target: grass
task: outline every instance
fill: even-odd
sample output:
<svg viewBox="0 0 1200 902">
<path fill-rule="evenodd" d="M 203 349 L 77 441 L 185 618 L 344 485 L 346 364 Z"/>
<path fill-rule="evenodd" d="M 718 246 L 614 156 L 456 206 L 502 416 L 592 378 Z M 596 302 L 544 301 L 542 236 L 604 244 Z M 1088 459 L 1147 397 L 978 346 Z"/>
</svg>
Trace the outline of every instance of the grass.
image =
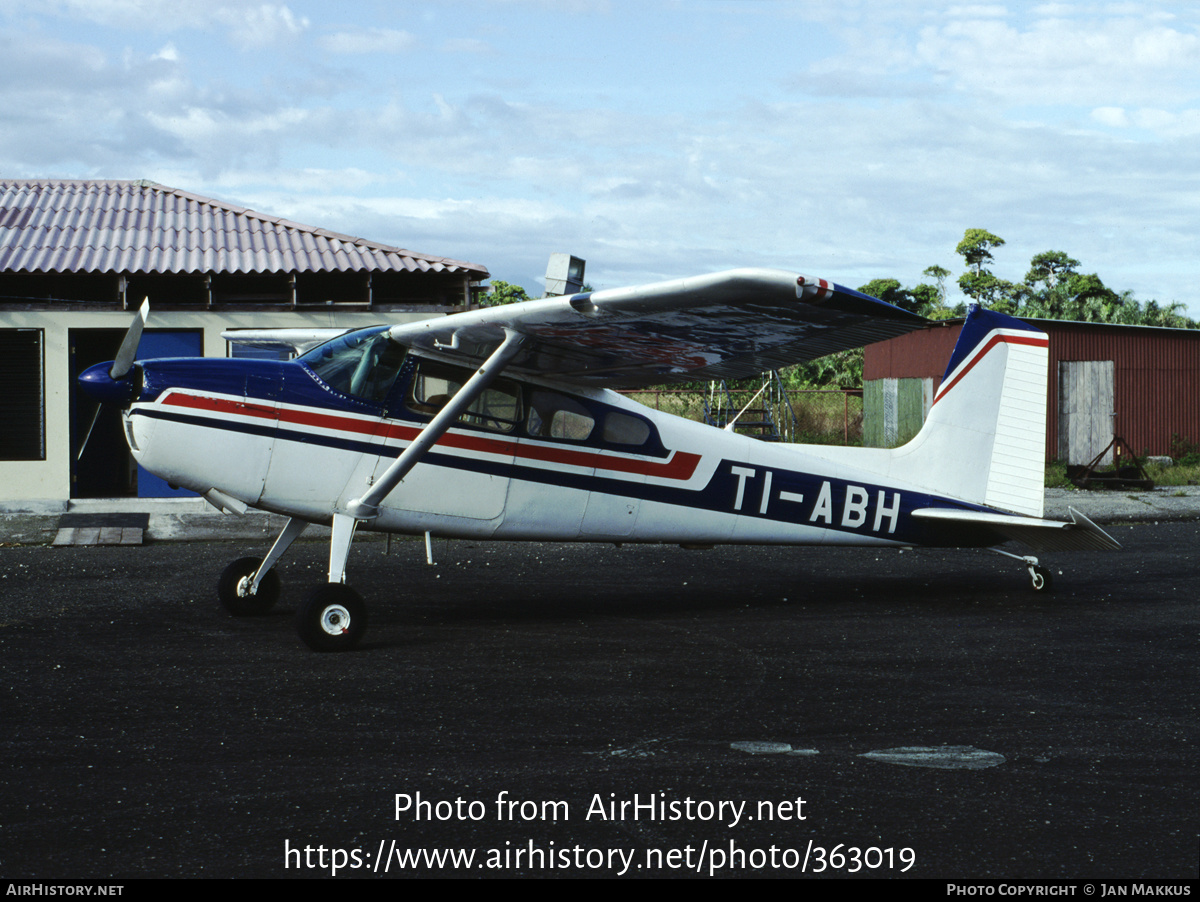
<svg viewBox="0 0 1200 902">
<path fill-rule="evenodd" d="M 1200 462 L 1177 462 L 1174 466 L 1166 467 L 1155 464 L 1147 464 L 1145 468 L 1148 476 L 1155 482 L 1156 486 L 1172 486 L 1195 485 L 1200 484 Z"/>
<path fill-rule="evenodd" d="M 1157 487 L 1172 486 L 1200 485 L 1200 461 L 1190 457 L 1169 466 L 1151 463 L 1143 465 L 1147 475 Z M 1067 479 L 1066 472 L 1067 466 L 1065 461 L 1054 461 L 1046 465 L 1045 474 L 1045 485 L 1049 488 L 1073 488 L 1073 484 Z"/>
<path fill-rule="evenodd" d="M 1047 464 L 1045 470 L 1045 484 L 1047 488 L 1072 488 L 1073 484 L 1068 479 L 1066 475 L 1066 469 L 1067 465 L 1065 461 L 1057 460 Z"/>
</svg>

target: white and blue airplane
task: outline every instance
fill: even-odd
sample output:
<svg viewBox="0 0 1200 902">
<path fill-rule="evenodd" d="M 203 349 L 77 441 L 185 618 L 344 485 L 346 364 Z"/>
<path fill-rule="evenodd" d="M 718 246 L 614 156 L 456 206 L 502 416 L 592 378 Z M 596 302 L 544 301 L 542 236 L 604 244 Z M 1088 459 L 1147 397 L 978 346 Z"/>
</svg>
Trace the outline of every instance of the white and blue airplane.
<svg viewBox="0 0 1200 902">
<path fill-rule="evenodd" d="M 902 448 L 884 449 L 770 443 L 646 408 L 613 389 L 748 376 L 919 329 L 926 321 L 899 308 L 827 281 L 776 270 L 745 269 L 643 286 L 577 294 L 338 334 L 287 362 L 206 358 L 133 360 L 148 308 L 140 310 L 115 361 L 89 368 L 79 382 L 95 398 L 123 406 L 124 432 L 136 462 L 172 485 L 194 490 L 225 511 L 265 510 L 290 518 L 266 555 L 232 562 L 218 580 L 219 600 L 236 616 L 265 613 L 281 594 L 275 564 L 310 523 L 332 526 L 328 576 L 296 611 L 297 630 L 310 648 L 328 651 L 354 648 L 368 626 L 365 603 L 344 578 L 356 529 L 456 538 L 621 543 L 993 547 L 1015 539 L 1035 550 L 1114 549 L 1118 543 L 1076 510 L 1070 523 L 1043 519 L 1048 338 L 1019 320 L 972 308 L 922 431 Z M 324 337 L 296 330 L 225 333 L 230 340 L 282 342 L 301 348 Z M 1048 589 L 1051 575 L 1034 557 L 1001 552 L 1024 562 L 1035 590 Z"/>
</svg>

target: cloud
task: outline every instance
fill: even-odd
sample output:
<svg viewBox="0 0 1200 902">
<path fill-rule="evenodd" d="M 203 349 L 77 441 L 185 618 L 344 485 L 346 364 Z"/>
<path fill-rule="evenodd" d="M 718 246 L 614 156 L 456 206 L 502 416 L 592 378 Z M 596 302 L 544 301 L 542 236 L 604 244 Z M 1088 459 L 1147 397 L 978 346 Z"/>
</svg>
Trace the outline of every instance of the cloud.
<svg viewBox="0 0 1200 902">
<path fill-rule="evenodd" d="M 589 281 L 604 287 L 746 264 L 792 267 L 854 285 L 884 276 L 914 285 L 932 262 L 962 271 L 953 249 L 967 225 L 987 228 L 1008 240 L 996 271 L 1019 280 L 1033 254 L 1054 247 L 1077 257 L 1114 287 L 1165 300 L 1195 298 L 1192 249 L 1200 200 L 1189 188 L 1200 165 L 1196 35 L 1182 17 L 1077 6 L 959 8 L 951 15 L 908 0 L 885 4 L 715 4 L 706 29 L 720 39 L 697 47 L 699 29 L 674 6 L 655 7 L 654 27 L 676 27 L 683 55 L 646 57 L 632 80 L 610 61 L 630 58 L 624 21 L 589 33 L 592 56 L 576 68 L 547 68 L 515 15 L 542 15 L 523 3 L 504 4 L 503 27 L 492 3 L 471 8 L 470 27 L 451 29 L 445 5 L 391 28 L 348 10 L 307 19 L 281 3 L 180 4 L 173 19 L 156 0 L 93 0 L 85 8 L 110 23 L 146 18 L 114 44 L 112 34 L 63 26 L 47 14 L 31 30 L 3 18 L 12 1 L 0 0 L 0 109 L 0 171 L 28 176 L 146 177 L 319 226 L 487 265 L 498 276 L 536 289 L 551 251 L 569 251 L 589 259 Z M 46 0 L 58 18 L 86 15 L 66 0 Z M 228 31 L 253 54 L 234 53 L 212 37 Z M 503 47 L 503 66 L 475 53 Z M 750 31 L 735 40 L 726 29 L 734 22 Z M 774 28 L 773 41 L 749 33 Z"/>
<path fill-rule="evenodd" d="M 229 29 L 230 40 L 242 50 L 257 49 L 293 39 L 308 29 L 311 21 L 306 17 L 298 17 L 286 6 L 271 4 L 262 4 L 255 6 L 219 6 L 213 10 L 213 17 Z"/>
<path fill-rule="evenodd" d="M 69 20 L 80 20 L 120 30 L 136 30 L 165 31 L 202 27 L 212 20 L 215 10 L 222 8 L 212 4 L 181 2 L 177 0 L 40 0 L 37 5 L 41 14 Z M 15 10 L 26 4 L 16 2 L 10 4 Z"/>
<path fill-rule="evenodd" d="M 287 5 L 257 2 L 253 0 L 227 0 L 215 2 L 191 2 L 176 0 L 41 0 L 38 13 L 74 21 L 84 21 L 126 32 L 172 32 L 194 29 L 205 30 L 217 24 L 228 30 L 232 43 L 243 49 L 260 48 L 297 37 L 310 27 L 309 18 L 295 15 Z M 19 10 L 21 3 L 12 3 L 11 8 Z"/>
<path fill-rule="evenodd" d="M 992 17 L 952 21 L 923 29 L 916 47 L 919 58 L 930 67 L 946 72 L 960 91 L 976 95 L 980 100 L 1016 105 L 1037 104 L 1077 104 L 1090 106 L 1191 101 L 1196 95 L 1195 73 L 1200 62 L 1200 35 L 1135 18 L 1042 19 L 1022 28 Z"/>
<path fill-rule="evenodd" d="M 1105 127 L 1116 129 L 1130 129 L 1152 134 L 1159 138 L 1171 139 L 1190 138 L 1200 133 L 1200 109 L 1189 109 L 1177 112 L 1153 108 L 1142 108 L 1131 110 L 1118 107 L 1100 107 L 1092 111 L 1091 118 Z"/>
<path fill-rule="evenodd" d="M 416 46 L 417 40 L 413 34 L 404 30 L 371 28 L 338 31 L 322 38 L 320 43 L 328 51 L 335 54 L 350 55 L 387 54 L 407 52 Z"/>
<path fill-rule="evenodd" d="M 445 41 L 442 46 L 444 52 L 456 54 L 492 54 L 496 52 L 492 45 L 483 40 L 472 38 L 453 38 Z"/>
<path fill-rule="evenodd" d="M 300 109 L 278 109 L 265 116 L 257 111 L 246 116 L 238 116 L 235 112 L 211 108 L 191 107 L 177 115 L 147 113 L 147 120 L 156 127 L 194 148 L 218 146 L 227 147 L 230 143 L 247 144 L 294 131 L 310 120 L 310 112 Z"/>
<path fill-rule="evenodd" d="M 40 35 L 18 38 L 11 32 L 0 31 L 0 52 L 7 64 L 0 72 L 0 108 L 5 109 L 6 128 L 0 131 L 0 171 L 36 175 L 108 173 L 109 177 L 139 177 L 144 168 L 168 160 L 193 164 L 210 176 L 229 167 L 278 160 L 288 141 L 299 138 L 309 112 L 250 85 L 235 87 L 219 82 L 211 88 L 196 84 L 188 72 L 189 61 L 173 41 L 152 51 L 139 51 L 127 46 L 111 56 L 92 46 Z"/>
<path fill-rule="evenodd" d="M 1127 111 L 1120 107 L 1105 107 L 1094 108 L 1091 113 L 1091 118 L 1102 125 L 1111 128 L 1128 128 L 1132 124 Z"/>
</svg>

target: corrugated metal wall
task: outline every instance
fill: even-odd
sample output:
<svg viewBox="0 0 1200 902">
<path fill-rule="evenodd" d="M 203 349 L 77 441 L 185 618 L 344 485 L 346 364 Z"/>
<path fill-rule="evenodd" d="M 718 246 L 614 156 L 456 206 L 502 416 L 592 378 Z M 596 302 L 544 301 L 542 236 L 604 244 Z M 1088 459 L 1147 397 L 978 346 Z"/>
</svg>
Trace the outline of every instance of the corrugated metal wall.
<svg viewBox="0 0 1200 902">
<path fill-rule="evenodd" d="M 1114 361 L 1114 432 L 1125 440 L 1136 453 L 1172 454 L 1173 436 L 1178 435 L 1191 442 L 1200 442 L 1200 331 L 1107 327 L 1082 324 L 1058 324 L 1050 329 L 1051 374 L 1057 373 L 1060 361 Z M 1048 414 L 1051 425 L 1058 422 L 1058 393 L 1050 393 Z M 1058 450 L 1057 435 L 1049 437 L 1048 450 Z"/>
<path fill-rule="evenodd" d="M 867 345 L 864 351 L 864 382 L 882 378 L 934 378 L 939 384 L 961 330 L 961 322 L 933 324 L 928 328 L 885 341 Z"/>
<path fill-rule="evenodd" d="M 1059 458 L 1059 373 L 1061 361 L 1113 361 L 1115 429 L 1136 453 L 1172 454 L 1175 435 L 1191 442 L 1200 442 L 1200 330 L 1178 330 L 1076 323 L 1030 321 L 1050 334 L 1046 460 Z M 864 361 L 864 382 L 890 378 L 933 378 L 935 391 L 961 328 L 958 323 L 930 328 L 866 347 Z M 864 432 L 873 428 L 864 422 Z"/>
</svg>

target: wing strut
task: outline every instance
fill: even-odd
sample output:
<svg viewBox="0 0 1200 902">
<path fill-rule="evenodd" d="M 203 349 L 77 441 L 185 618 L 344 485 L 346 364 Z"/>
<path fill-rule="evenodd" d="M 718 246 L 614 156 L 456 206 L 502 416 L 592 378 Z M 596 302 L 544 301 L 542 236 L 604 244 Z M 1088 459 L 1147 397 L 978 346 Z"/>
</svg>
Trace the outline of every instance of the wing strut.
<svg viewBox="0 0 1200 902">
<path fill-rule="evenodd" d="M 422 430 L 419 434 L 363 496 L 347 503 L 347 514 L 357 520 L 375 519 L 380 504 L 462 414 L 488 387 L 520 349 L 526 336 L 505 328 L 505 339 L 472 376 Z"/>
</svg>

